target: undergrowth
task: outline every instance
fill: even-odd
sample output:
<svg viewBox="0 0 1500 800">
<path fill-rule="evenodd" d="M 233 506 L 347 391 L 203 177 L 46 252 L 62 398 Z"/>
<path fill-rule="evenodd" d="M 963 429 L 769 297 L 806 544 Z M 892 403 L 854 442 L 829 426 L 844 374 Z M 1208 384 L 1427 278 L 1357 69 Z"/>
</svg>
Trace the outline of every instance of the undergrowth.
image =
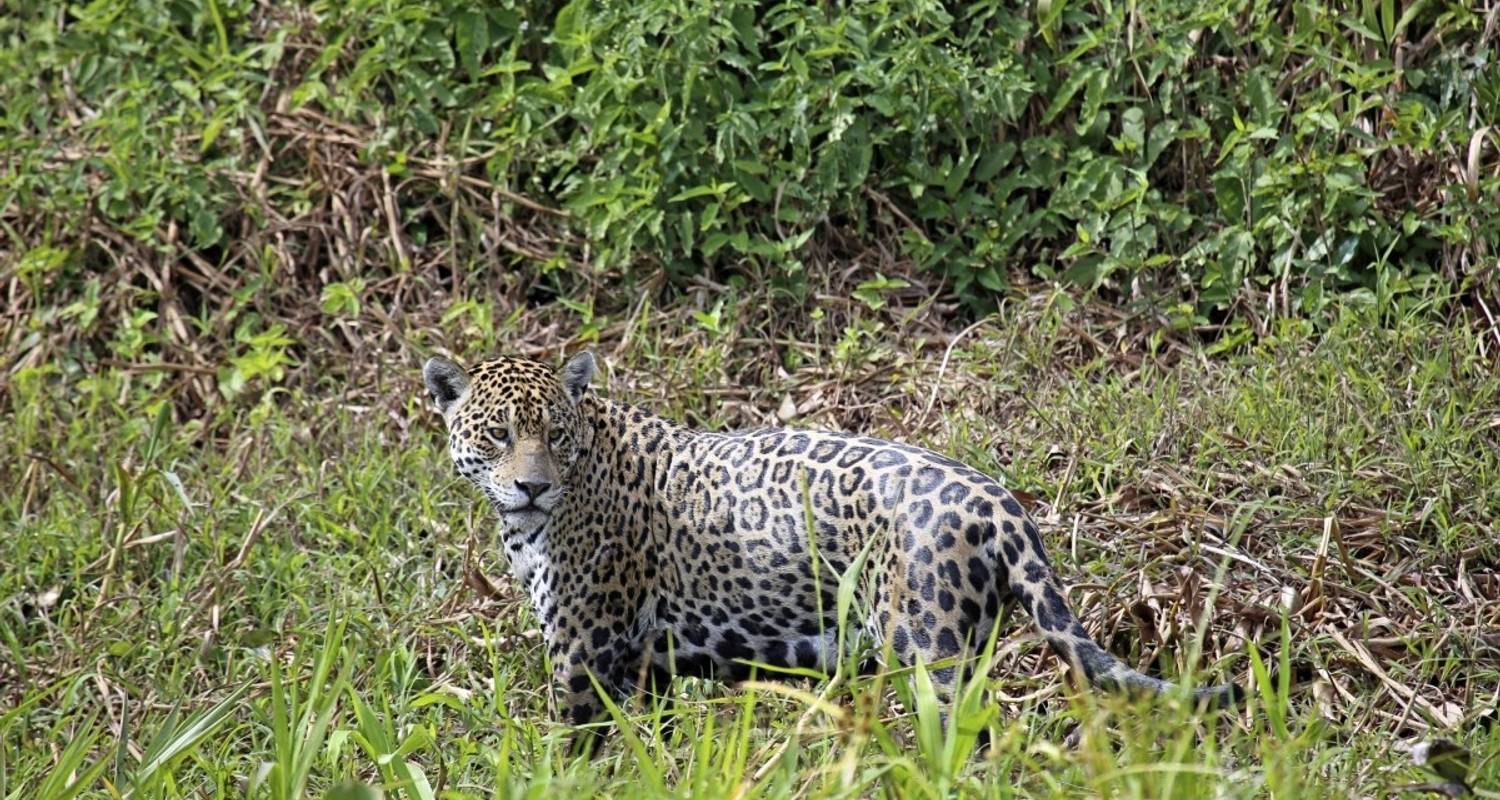
<svg viewBox="0 0 1500 800">
<path fill-rule="evenodd" d="M 1333 293 L 1382 306 L 1412 301 L 1434 289 L 1497 314 L 1500 76 L 1493 11 L 1459 0 L 1038 2 L 806 4 L 514 0 L 481 8 L 456 0 L 263 3 L 239 0 L 65 4 L 31 0 L 0 19 L 0 261 L 17 280 L 15 302 L 55 311 L 11 329 L 16 340 L 51 323 L 139 327 L 151 343 L 214 363 L 223 353 L 195 354 L 170 317 L 205 318 L 233 297 L 288 304 L 294 292 L 353 314 L 364 300 L 399 301 L 407 272 L 439 276 L 457 302 L 559 298 L 589 304 L 598 285 L 693 287 L 695 278 L 773 287 L 793 309 L 817 295 L 825 270 L 919 274 L 976 313 L 991 310 L 1011 283 L 1056 279 L 1153 312 L 1181 328 L 1226 323 L 1233 339 L 1265 334 L 1276 317 L 1319 318 Z M 155 319 L 108 313 L 160 298 Z M 214 341 L 258 333 L 214 320 Z"/>
</svg>

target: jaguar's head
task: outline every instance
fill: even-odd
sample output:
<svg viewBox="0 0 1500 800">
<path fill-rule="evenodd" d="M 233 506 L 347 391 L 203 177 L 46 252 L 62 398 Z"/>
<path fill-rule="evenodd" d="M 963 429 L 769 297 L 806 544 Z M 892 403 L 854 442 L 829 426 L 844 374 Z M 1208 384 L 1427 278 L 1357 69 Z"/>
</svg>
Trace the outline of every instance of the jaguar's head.
<svg viewBox="0 0 1500 800">
<path fill-rule="evenodd" d="M 450 454 L 458 472 L 479 487 L 508 525 L 535 523 L 546 520 L 569 490 L 579 458 L 592 435 L 579 409 L 597 367 L 592 353 L 585 351 L 574 356 L 559 370 L 528 359 L 503 357 L 479 363 L 468 372 L 451 360 L 434 356 L 422 368 L 426 389 L 442 413 L 448 427 Z"/>
</svg>

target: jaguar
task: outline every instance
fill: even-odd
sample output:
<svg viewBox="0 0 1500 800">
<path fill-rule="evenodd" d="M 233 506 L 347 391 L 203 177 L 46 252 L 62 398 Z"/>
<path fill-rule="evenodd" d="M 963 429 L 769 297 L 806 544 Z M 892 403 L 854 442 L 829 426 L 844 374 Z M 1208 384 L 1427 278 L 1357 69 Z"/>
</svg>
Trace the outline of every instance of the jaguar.
<svg viewBox="0 0 1500 800">
<path fill-rule="evenodd" d="M 498 357 L 467 368 L 435 356 L 422 367 L 425 388 L 445 421 L 451 458 L 459 475 L 473 483 L 498 515 L 500 545 L 541 626 L 560 715 L 575 725 L 597 720 L 604 712 L 601 693 L 623 699 L 646 676 L 687 675 L 739 681 L 758 666 L 830 671 L 837 665 L 837 590 L 851 569 L 861 618 L 850 621 L 876 652 L 905 666 L 927 663 L 939 692 L 950 696 L 963 670 L 1015 604 L 1024 609 L 1052 650 L 1097 689 L 1160 694 L 1172 684 L 1130 668 L 1093 641 L 1072 612 L 1034 521 L 1013 495 L 991 476 L 931 450 L 850 433 L 779 428 L 737 432 L 704 432 L 591 391 L 597 359 L 584 350 L 558 368 L 526 358 Z M 1193 696 L 1216 706 L 1234 702 L 1236 686 L 1198 687 Z"/>
</svg>

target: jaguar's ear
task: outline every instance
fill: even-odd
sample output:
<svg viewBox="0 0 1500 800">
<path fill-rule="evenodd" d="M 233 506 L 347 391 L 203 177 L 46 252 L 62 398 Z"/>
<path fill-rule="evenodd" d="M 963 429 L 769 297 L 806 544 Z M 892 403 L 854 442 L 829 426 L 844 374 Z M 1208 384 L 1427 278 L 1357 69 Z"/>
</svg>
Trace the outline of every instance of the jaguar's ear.
<svg viewBox="0 0 1500 800">
<path fill-rule="evenodd" d="M 572 403 L 576 404 L 588 389 L 596 370 L 596 360 L 591 351 L 582 351 L 570 359 L 563 367 L 561 373 L 561 380 L 566 393 Z"/>
<path fill-rule="evenodd" d="M 469 377 L 462 367 L 451 360 L 438 356 L 428 359 L 423 368 L 423 377 L 428 393 L 445 416 L 469 385 Z"/>
</svg>

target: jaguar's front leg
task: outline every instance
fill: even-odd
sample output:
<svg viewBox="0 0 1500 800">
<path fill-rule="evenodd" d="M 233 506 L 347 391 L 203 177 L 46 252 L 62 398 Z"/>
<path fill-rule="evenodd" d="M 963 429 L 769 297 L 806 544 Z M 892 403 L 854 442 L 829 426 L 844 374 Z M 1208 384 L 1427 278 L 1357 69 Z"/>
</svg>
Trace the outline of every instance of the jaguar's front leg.
<svg viewBox="0 0 1500 800">
<path fill-rule="evenodd" d="M 612 700 L 618 702 L 623 697 L 624 671 L 619 659 L 610 651 L 592 652 L 590 647 L 576 646 L 554 657 L 553 676 L 558 715 L 562 721 L 572 725 L 584 725 L 600 720 L 605 714 L 605 707 L 600 697 L 600 689 Z"/>
<path fill-rule="evenodd" d="M 565 631 L 549 646 L 558 718 L 571 725 L 584 726 L 602 720 L 606 711 L 601 692 L 617 705 L 624 700 L 631 676 L 630 671 L 637 666 L 639 655 L 623 626 L 594 610 L 591 616 L 573 616 L 580 621 L 577 629 Z M 591 748 L 597 738 L 598 730 L 590 728 L 580 732 L 580 742 Z"/>
</svg>

